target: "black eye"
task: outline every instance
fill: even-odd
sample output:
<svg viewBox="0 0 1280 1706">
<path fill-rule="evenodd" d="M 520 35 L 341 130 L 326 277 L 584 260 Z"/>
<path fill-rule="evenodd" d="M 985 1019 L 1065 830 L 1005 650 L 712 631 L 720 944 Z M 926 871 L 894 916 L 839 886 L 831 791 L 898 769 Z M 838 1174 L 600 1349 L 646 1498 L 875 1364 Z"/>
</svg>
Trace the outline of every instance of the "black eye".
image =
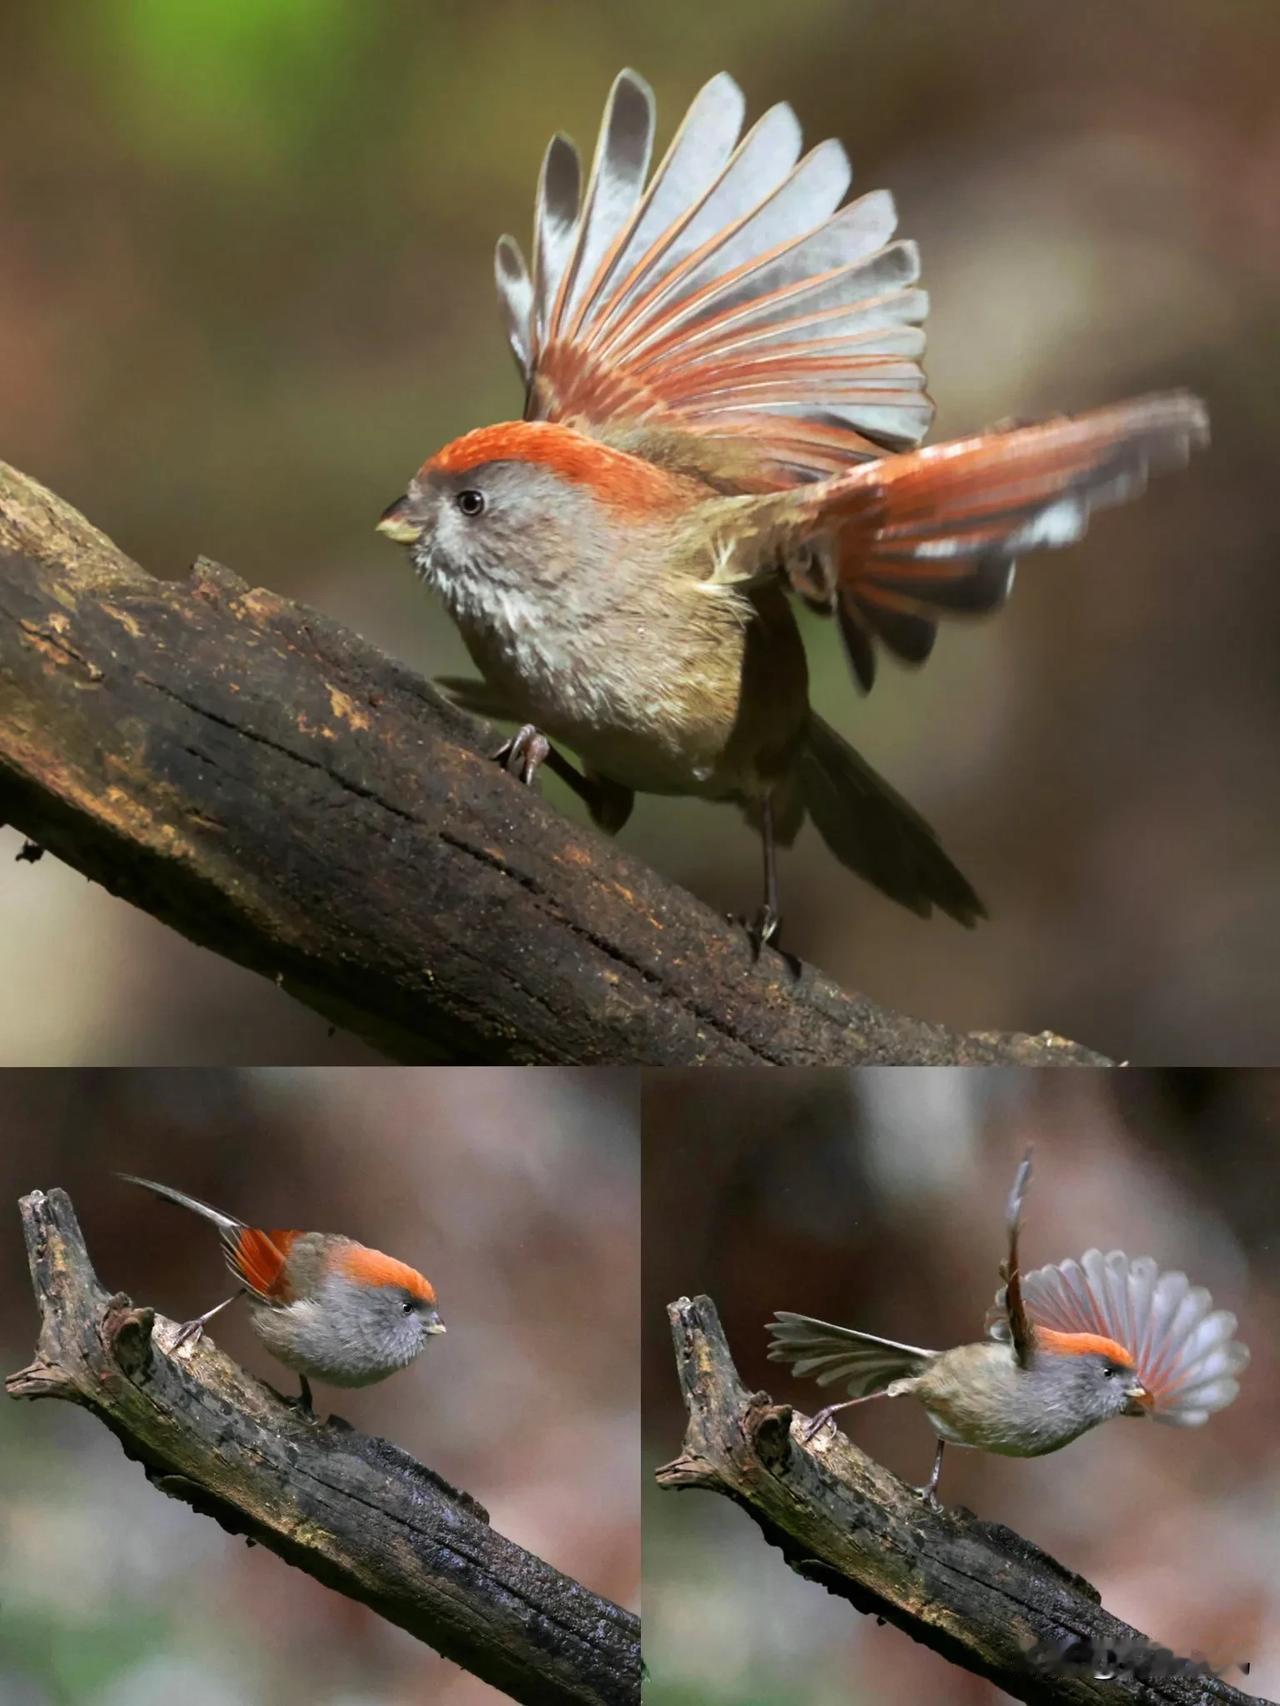
<svg viewBox="0 0 1280 1706">
<path fill-rule="evenodd" d="M 1120 1372 L 1116 1366 L 1112 1365 L 1106 1365 L 1103 1371 L 1104 1377 L 1110 1379 Z"/>
<path fill-rule="evenodd" d="M 401 1305 L 402 1312 L 406 1317 L 415 1313 L 415 1305 L 410 1300 L 405 1300 Z"/>
<path fill-rule="evenodd" d="M 464 489 L 458 493 L 455 500 L 458 509 L 465 517 L 474 518 L 482 514 L 486 506 L 486 500 L 483 492 L 476 489 Z"/>
</svg>

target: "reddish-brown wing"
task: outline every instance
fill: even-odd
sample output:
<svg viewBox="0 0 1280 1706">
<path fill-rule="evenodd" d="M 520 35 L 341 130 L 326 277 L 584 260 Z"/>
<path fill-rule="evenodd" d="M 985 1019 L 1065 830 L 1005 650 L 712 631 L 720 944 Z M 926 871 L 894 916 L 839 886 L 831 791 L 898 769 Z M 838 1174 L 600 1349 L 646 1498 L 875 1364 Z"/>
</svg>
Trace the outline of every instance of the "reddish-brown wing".
<svg viewBox="0 0 1280 1706">
<path fill-rule="evenodd" d="M 265 1301 L 279 1303 L 289 1299 L 285 1267 L 290 1248 L 302 1234 L 296 1230 L 264 1230 L 245 1226 L 230 1230 L 222 1236 L 229 1268 L 248 1290 Z"/>
<path fill-rule="evenodd" d="M 784 562 L 796 590 L 812 604 L 838 615 L 854 669 L 865 688 L 872 684 L 875 638 L 906 661 L 919 663 L 929 654 L 940 616 L 991 610 L 1004 601 L 1012 581 L 1015 558 L 1025 551 L 1069 544 L 1082 536 L 1093 511 L 1137 496 L 1150 474 L 1183 465 L 1191 448 L 1208 440 L 1205 405 L 1184 392 L 1147 396 L 1080 415 L 941 444 L 851 470 L 840 477 L 763 503 L 752 519 L 755 555 Z"/>
<path fill-rule="evenodd" d="M 697 95 L 662 161 L 646 185 L 653 133 L 653 98 L 643 80 L 628 70 L 612 86 L 586 191 L 579 197 L 578 154 L 563 136 L 552 140 L 538 186 L 532 274 L 509 236 L 498 243 L 497 278 L 512 347 L 527 384 L 527 417 L 566 422 L 603 435 L 636 425 L 679 431 L 749 451 L 757 489 L 825 477 L 882 452 L 918 444 L 933 415 L 919 363 L 928 298 L 915 285 L 920 265 L 914 244 L 890 241 L 897 218 L 890 195 L 876 191 L 841 207 L 852 174 L 842 147 L 828 140 L 800 159 L 801 131 L 789 106 L 774 106 L 740 141 L 744 96 L 729 76 L 717 75 Z"/>
</svg>

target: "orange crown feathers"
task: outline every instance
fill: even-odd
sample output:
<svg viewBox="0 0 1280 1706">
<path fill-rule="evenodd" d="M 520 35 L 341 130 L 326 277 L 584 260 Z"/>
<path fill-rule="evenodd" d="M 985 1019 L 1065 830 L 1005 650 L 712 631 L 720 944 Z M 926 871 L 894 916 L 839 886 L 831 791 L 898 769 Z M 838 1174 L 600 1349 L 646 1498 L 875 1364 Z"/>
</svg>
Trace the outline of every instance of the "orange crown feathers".
<svg viewBox="0 0 1280 1706">
<path fill-rule="evenodd" d="M 675 476 L 652 463 L 610 447 L 558 423 L 535 421 L 502 423 L 476 429 L 451 442 L 424 463 L 420 476 L 464 474 L 489 462 L 510 461 L 534 463 L 575 484 L 588 486 L 603 500 L 618 509 L 648 513 L 679 507 L 684 500 L 683 483 Z"/>
<path fill-rule="evenodd" d="M 1037 1324 L 1034 1329 L 1036 1342 L 1041 1348 L 1053 1352 L 1067 1354 L 1096 1354 L 1104 1356 L 1118 1364 L 1131 1369 L 1135 1367 L 1134 1357 L 1118 1341 L 1103 1335 L 1091 1333 L 1060 1332 Z"/>
<path fill-rule="evenodd" d="M 335 1265 L 352 1279 L 369 1286 L 398 1286 L 428 1304 L 436 1303 L 436 1293 L 430 1282 L 421 1274 L 406 1264 L 375 1250 L 353 1243 L 335 1252 Z"/>
</svg>

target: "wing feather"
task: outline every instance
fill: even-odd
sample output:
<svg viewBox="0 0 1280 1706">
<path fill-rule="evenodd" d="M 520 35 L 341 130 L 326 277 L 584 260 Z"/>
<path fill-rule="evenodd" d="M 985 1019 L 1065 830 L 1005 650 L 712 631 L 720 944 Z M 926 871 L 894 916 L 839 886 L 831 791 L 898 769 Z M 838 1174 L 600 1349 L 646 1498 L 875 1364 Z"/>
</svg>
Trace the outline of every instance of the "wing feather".
<svg viewBox="0 0 1280 1706">
<path fill-rule="evenodd" d="M 558 134 L 549 143 L 541 168 L 535 207 L 533 278 L 536 320 L 530 331 L 530 357 L 525 379 L 532 383 L 539 344 L 546 336 L 553 307 L 572 254 L 577 236 L 582 171 L 577 151 L 570 139 Z"/>
<path fill-rule="evenodd" d="M 700 90 L 646 188 L 653 129 L 653 97 L 641 78 L 625 70 L 612 86 L 584 195 L 576 151 L 564 137 L 554 138 L 544 159 L 536 203 L 532 269 L 509 237 L 499 243 L 495 269 L 510 343 L 527 385 L 527 418 L 562 421 L 599 436 L 640 423 L 750 449 L 761 489 L 823 478 L 889 449 L 918 444 L 933 415 L 919 364 L 928 297 L 915 286 L 920 264 L 913 244 L 891 241 L 897 215 L 887 192 L 872 192 L 844 205 L 852 170 L 839 142 L 825 141 L 802 156 L 800 124 L 785 103 L 769 109 L 740 139 L 745 104 L 739 87 L 723 72 Z"/>
<path fill-rule="evenodd" d="M 577 229 L 572 255 L 557 293 L 557 304 L 548 325 L 548 339 L 573 326 L 581 309 L 589 305 L 600 283 L 597 275 L 602 261 L 630 224 L 643 191 L 651 156 L 654 125 L 654 100 L 649 86 L 633 72 L 622 72 L 615 80 L 608 98 Z"/>
<path fill-rule="evenodd" d="M 844 607 L 849 620 L 908 662 L 919 662 L 929 651 L 923 628 L 952 613 L 990 610 L 1002 603 L 1010 591 L 1016 556 L 1025 550 L 1065 546 L 1082 537 L 1093 512 L 1139 494 L 1150 475 L 1184 465 L 1192 448 L 1207 441 L 1207 416 L 1202 402 L 1187 393 L 1152 395 L 1083 414 L 949 442 L 854 469 L 803 490 L 763 499 L 742 498 L 749 561 L 729 564 L 726 572 L 749 578 L 756 564 L 784 563 L 795 587 L 812 601 L 812 560 L 826 561 L 826 608 Z"/>
<path fill-rule="evenodd" d="M 1022 1281 L 1023 1302 L 1033 1326 L 1068 1334 L 1087 1334 L 1116 1342 L 1132 1358 L 1137 1375 L 1152 1397 L 1154 1419 L 1176 1426 L 1199 1426 L 1212 1412 L 1229 1404 L 1239 1391 L 1237 1377 L 1249 1362 L 1249 1350 L 1235 1339 L 1236 1317 L 1225 1310 L 1214 1310 L 1210 1294 L 1203 1287 L 1192 1287 L 1182 1272 L 1161 1273 L 1151 1258 L 1130 1259 L 1116 1250 L 1107 1255 L 1093 1248 L 1077 1261 L 1072 1259 L 1025 1274 Z M 1008 1336 L 1003 1287 L 987 1315 L 986 1330 L 994 1338 Z"/>
</svg>

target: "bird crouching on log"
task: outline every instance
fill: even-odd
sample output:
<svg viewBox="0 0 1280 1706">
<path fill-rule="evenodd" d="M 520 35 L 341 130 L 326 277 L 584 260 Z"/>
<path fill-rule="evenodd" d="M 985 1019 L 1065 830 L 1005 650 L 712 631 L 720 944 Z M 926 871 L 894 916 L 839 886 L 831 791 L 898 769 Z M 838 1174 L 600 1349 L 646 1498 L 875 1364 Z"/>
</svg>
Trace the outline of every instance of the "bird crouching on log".
<svg viewBox="0 0 1280 1706">
<path fill-rule="evenodd" d="M 239 1286 L 232 1296 L 181 1327 L 171 1350 L 198 1338 L 209 1321 L 244 1294 L 251 1298 L 250 1322 L 259 1339 L 278 1360 L 299 1375 L 303 1409 L 312 1412 L 311 1378 L 348 1389 L 377 1383 L 414 1361 L 431 1337 L 446 1333 L 433 1286 L 421 1273 L 406 1264 L 343 1235 L 297 1230 L 269 1230 L 253 1227 L 177 1189 L 133 1175 L 117 1175 L 209 1221 L 219 1232 L 225 1263 Z"/>
</svg>

